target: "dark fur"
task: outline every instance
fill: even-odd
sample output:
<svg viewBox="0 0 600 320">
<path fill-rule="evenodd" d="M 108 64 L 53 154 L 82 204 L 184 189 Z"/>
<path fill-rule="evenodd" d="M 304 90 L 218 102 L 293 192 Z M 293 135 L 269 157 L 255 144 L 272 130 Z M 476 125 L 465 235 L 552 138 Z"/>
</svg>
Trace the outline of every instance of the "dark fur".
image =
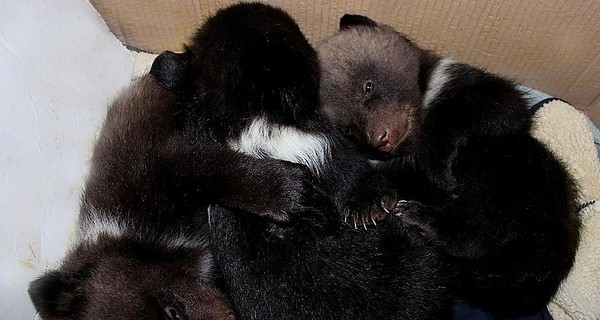
<svg viewBox="0 0 600 320">
<path fill-rule="evenodd" d="M 439 57 L 416 46 L 389 26 L 380 25 L 365 17 L 348 15 L 342 18 L 340 31 L 318 47 L 323 70 L 321 96 L 324 110 L 337 126 L 377 158 L 384 160 L 380 175 L 366 180 L 365 188 L 357 190 L 351 202 L 359 221 L 368 221 L 371 216 L 394 223 L 399 220 L 421 232 L 425 237 L 455 258 L 456 263 L 462 274 L 460 294 L 475 305 L 502 315 L 520 315 L 537 311 L 549 301 L 572 266 L 578 243 L 580 222 L 576 210 L 574 184 L 564 167 L 547 148 L 530 136 L 532 118 L 521 95 L 511 82 L 468 65 L 457 63 L 448 68 L 449 80 L 444 83 L 435 99 L 425 106 L 424 100 Z M 393 214 L 386 219 L 370 211 L 379 211 L 380 196 Z M 390 204 L 389 198 L 408 200 Z M 382 175 L 389 179 L 387 183 L 381 183 Z"/>
<path fill-rule="evenodd" d="M 235 208 L 276 217 L 282 212 L 292 211 L 303 203 L 302 196 L 309 186 L 311 174 L 301 166 L 270 159 L 257 159 L 229 150 L 207 134 L 187 126 L 192 121 L 175 101 L 172 93 L 160 87 L 153 76 L 148 75 L 139 80 L 113 103 L 94 151 L 92 166 L 82 201 L 76 247 L 68 253 L 61 267 L 32 282 L 29 292 L 34 305 L 44 319 L 172 319 L 177 315 L 181 319 L 229 319 L 234 316 L 226 299 L 215 287 L 215 276 L 207 241 L 206 206 L 211 203 L 219 203 Z M 102 229 L 95 238 L 93 225 L 108 220 L 120 228 L 118 235 Z"/>
<path fill-rule="evenodd" d="M 172 152 L 185 158 L 185 162 L 202 162 L 202 155 L 209 150 L 191 151 L 188 143 L 191 139 L 180 137 L 173 118 L 175 104 L 171 94 L 158 86 L 152 77 L 146 76 L 138 81 L 114 102 L 108 113 L 103 130 L 95 148 L 90 175 L 87 182 L 79 219 L 78 240 L 74 249 L 68 252 L 60 268 L 44 275 L 30 284 L 29 293 L 37 310 L 44 319 L 174 319 L 176 315 L 183 319 L 232 319 L 233 314 L 227 300 L 214 284 L 215 276 L 208 245 L 202 230 L 203 219 L 198 219 L 189 200 L 193 192 L 183 177 L 178 174 L 188 170 L 174 161 Z M 108 219 L 121 228 L 120 235 L 111 234 L 108 229 L 102 230 L 93 238 L 93 224 Z"/>
<path fill-rule="evenodd" d="M 176 89 L 189 127 L 204 130 L 210 128 L 210 135 L 223 142 L 235 137 L 256 118 L 265 117 L 276 127 L 282 125 L 292 127 L 301 132 L 318 134 L 328 138 L 331 158 L 324 163 L 312 197 L 295 211 L 284 212 L 275 217 L 268 214 L 253 214 L 227 205 L 210 207 L 209 214 L 212 251 L 224 279 L 226 290 L 240 318 L 247 319 L 441 319 L 450 317 L 451 296 L 448 287 L 450 271 L 437 253 L 420 238 L 406 231 L 400 223 L 390 223 L 375 231 L 359 231 L 344 224 L 338 210 L 352 185 L 362 172 L 369 170 L 364 159 L 342 145 L 318 109 L 319 69 L 316 54 L 290 16 L 280 10 L 260 4 L 239 4 L 217 12 L 197 33 L 187 51 L 180 56 L 164 52 L 161 64 L 156 64 L 152 73 L 168 87 L 170 83 L 181 83 Z M 181 67 L 172 67 L 178 60 Z"/>
</svg>

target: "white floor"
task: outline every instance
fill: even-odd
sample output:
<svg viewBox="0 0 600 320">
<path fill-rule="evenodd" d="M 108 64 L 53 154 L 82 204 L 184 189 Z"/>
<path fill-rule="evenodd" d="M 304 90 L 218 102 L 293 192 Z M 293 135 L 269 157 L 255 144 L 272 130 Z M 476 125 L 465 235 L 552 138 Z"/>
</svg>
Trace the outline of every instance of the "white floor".
<svg viewBox="0 0 600 320">
<path fill-rule="evenodd" d="M 0 16 L 0 250 L 0 319 L 33 319 L 35 314 L 27 293 L 28 283 L 42 272 L 57 265 L 72 238 L 79 199 L 93 144 L 104 116 L 107 104 L 117 91 L 130 82 L 133 63 L 126 50 L 108 30 L 102 19 L 87 0 L 4 0 Z"/>
</svg>

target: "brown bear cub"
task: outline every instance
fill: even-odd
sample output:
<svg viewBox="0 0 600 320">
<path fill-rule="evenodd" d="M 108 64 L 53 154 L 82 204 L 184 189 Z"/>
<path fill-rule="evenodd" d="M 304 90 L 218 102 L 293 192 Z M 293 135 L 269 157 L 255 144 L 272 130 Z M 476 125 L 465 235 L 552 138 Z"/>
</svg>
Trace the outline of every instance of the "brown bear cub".
<svg viewBox="0 0 600 320">
<path fill-rule="evenodd" d="M 340 130 L 378 161 L 379 173 L 368 179 L 356 191 L 348 206 L 354 220 L 365 227 L 377 223 L 376 228 L 384 228 L 387 223 L 401 223 L 413 228 L 452 257 L 461 273 L 460 296 L 476 306 L 506 316 L 529 314 L 545 307 L 571 269 L 578 244 L 580 223 L 575 198 L 576 188 L 565 168 L 549 150 L 530 135 L 532 117 L 520 93 L 511 82 L 468 65 L 443 58 L 420 48 L 389 26 L 377 23 L 363 16 L 347 15 L 340 20 L 340 31 L 320 44 L 318 49 L 322 68 L 321 101 L 323 110 Z"/>
<path fill-rule="evenodd" d="M 179 174 L 188 169 L 184 166 L 177 166 L 178 156 L 183 156 L 182 161 L 199 163 L 204 150 L 190 151 L 187 140 L 179 133 L 173 118 L 175 104 L 171 93 L 161 88 L 151 76 L 145 76 L 136 82 L 112 104 L 94 151 L 91 168 L 82 200 L 75 247 L 69 251 L 60 268 L 49 272 L 31 283 L 29 293 L 35 307 L 43 319 L 233 319 L 233 313 L 228 301 L 214 284 L 216 276 L 206 237 L 202 230 L 203 223 L 187 199 L 193 193 Z"/>
</svg>

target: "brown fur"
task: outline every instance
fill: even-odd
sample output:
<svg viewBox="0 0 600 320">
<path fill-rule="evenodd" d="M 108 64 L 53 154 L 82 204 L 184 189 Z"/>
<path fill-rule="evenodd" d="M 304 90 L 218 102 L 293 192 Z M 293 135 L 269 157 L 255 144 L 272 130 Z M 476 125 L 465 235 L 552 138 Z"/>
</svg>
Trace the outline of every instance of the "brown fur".
<svg viewBox="0 0 600 320">
<path fill-rule="evenodd" d="M 171 93 L 159 87 L 151 76 L 144 76 L 116 99 L 109 111 L 102 132 L 95 149 L 90 175 L 83 198 L 77 233 L 77 244 L 67 255 L 61 266 L 32 282 L 29 291 L 32 301 L 43 319 L 141 319 L 204 319 L 225 320 L 234 318 L 229 302 L 216 286 L 211 254 L 202 232 L 203 223 L 196 219 L 194 209 L 187 213 L 186 202 L 174 204 L 165 191 L 173 188 L 168 181 L 170 175 L 162 170 L 163 157 L 170 152 L 170 142 L 176 142 L 177 123 L 174 119 L 175 105 Z"/>
<path fill-rule="evenodd" d="M 357 27 L 339 33 L 320 44 L 319 49 L 320 60 L 324 65 L 322 69 L 322 82 L 334 85 L 322 91 L 323 110 L 337 125 L 348 128 L 361 139 L 377 145 L 376 139 L 382 134 L 382 130 L 387 130 L 400 141 L 404 141 L 415 132 L 415 127 L 420 125 L 421 115 L 418 111 L 422 98 L 419 83 L 420 67 L 412 61 L 421 59 L 422 51 L 410 45 L 407 39 L 400 37 L 390 37 L 391 28 L 381 28 Z M 372 74 L 378 74 L 377 85 L 374 98 L 366 101 L 361 83 L 370 79 Z M 358 102 L 363 104 L 363 108 L 348 108 L 346 113 L 340 113 L 336 105 L 330 105 L 328 101 L 337 101 L 341 105 L 354 105 Z M 386 98 L 377 98 L 379 92 L 384 92 Z M 404 79 L 402 85 L 397 85 L 397 79 Z M 354 46 L 347 46 L 348 42 L 356 43 Z M 358 37 L 367 41 L 355 41 Z M 336 84 L 356 84 L 356 86 Z"/>
</svg>

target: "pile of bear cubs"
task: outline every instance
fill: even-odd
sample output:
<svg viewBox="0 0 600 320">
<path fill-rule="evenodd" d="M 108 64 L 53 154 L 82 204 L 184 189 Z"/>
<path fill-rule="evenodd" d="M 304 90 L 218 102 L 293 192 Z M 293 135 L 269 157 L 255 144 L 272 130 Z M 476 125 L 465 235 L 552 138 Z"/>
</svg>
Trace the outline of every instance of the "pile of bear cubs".
<svg viewBox="0 0 600 320">
<path fill-rule="evenodd" d="M 199 29 L 183 53 L 164 52 L 156 58 L 150 72 L 137 80 L 112 104 L 97 144 L 81 205 L 76 244 L 59 268 L 31 282 L 29 294 L 42 319 L 452 319 L 456 303 L 464 303 L 502 318 L 532 315 L 545 307 L 571 269 L 578 244 L 580 223 L 576 213 L 576 186 L 562 164 L 545 146 L 530 136 L 532 118 L 521 95 L 510 81 L 422 49 L 390 27 L 359 15 L 344 15 L 338 32 L 313 48 L 289 14 L 265 4 L 242 3 L 218 11 Z"/>
</svg>

